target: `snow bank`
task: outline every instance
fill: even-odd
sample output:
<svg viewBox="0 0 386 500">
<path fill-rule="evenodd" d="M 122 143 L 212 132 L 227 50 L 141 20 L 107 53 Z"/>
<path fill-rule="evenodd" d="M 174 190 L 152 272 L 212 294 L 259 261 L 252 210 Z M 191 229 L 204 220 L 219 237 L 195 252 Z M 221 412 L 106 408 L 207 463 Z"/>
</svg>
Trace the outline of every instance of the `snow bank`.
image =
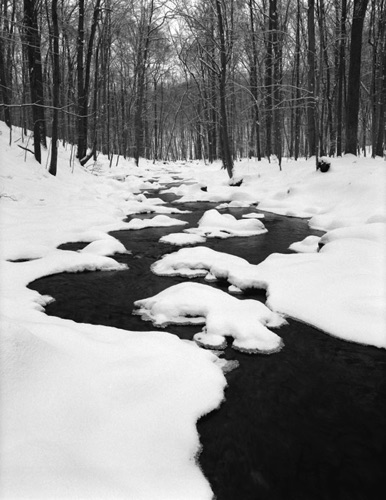
<svg viewBox="0 0 386 500">
<path fill-rule="evenodd" d="M 17 321 L 1 321 L 1 383 L 1 473 L 0 494 L 2 498 L 70 498 L 95 499 L 99 498 L 174 499 L 211 498 L 213 493 L 194 460 L 200 446 L 194 422 L 220 403 L 225 380 L 213 362 L 214 356 L 166 333 L 130 333 L 111 328 L 76 324 L 68 321 L 45 320 L 25 325 Z"/>
<path fill-rule="evenodd" d="M 202 332 L 195 335 L 194 339 L 198 344 L 209 348 L 222 349 L 226 347 L 226 336 L 235 338 L 232 345 L 235 349 L 250 353 L 269 353 L 276 352 L 281 349 L 283 344 L 281 338 L 269 330 L 266 326 L 275 327 L 281 326 L 284 322 L 281 316 L 272 312 L 260 302 L 253 300 L 239 300 L 222 291 L 203 284 L 187 282 L 173 286 L 152 297 L 136 301 L 134 305 L 137 309 L 134 314 L 141 315 L 144 320 L 152 321 L 154 325 L 165 326 L 171 323 L 178 324 L 206 324 Z"/>
<path fill-rule="evenodd" d="M 337 239 L 347 238 L 362 239 L 368 240 L 375 241 L 381 244 L 386 241 L 386 223 L 368 223 L 368 224 L 356 226 L 340 228 L 332 230 L 323 235 L 320 239 L 320 245 L 322 246 L 328 243 Z"/>
<path fill-rule="evenodd" d="M 221 214 L 215 209 L 210 210 L 206 211 L 198 223 L 198 228 L 190 228 L 186 230 L 188 232 L 201 235 L 207 237 L 226 238 L 235 236 L 244 237 L 261 234 L 268 232 L 261 221 L 255 219 L 247 220 L 243 219 L 237 220 L 232 214 Z"/>
<path fill-rule="evenodd" d="M 386 348 L 386 313 L 385 309 L 386 285 L 385 249 L 383 244 L 370 240 L 343 238 L 326 244 L 318 254 L 305 255 L 272 255 L 256 267 L 251 280 L 257 283 L 264 283 L 268 292 L 267 305 L 272 309 L 311 324 L 328 333 L 346 340 Z M 238 279 L 233 280 L 237 283 Z"/>
<path fill-rule="evenodd" d="M 174 193 L 183 197 L 178 201 L 206 201 L 219 202 L 246 201 L 251 204 L 257 204 L 259 210 L 290 216 L 310 218 L 310 225 L 316 229 L 326 230 L 374 222 L 386 222 L 386 172 L 384 159 L 358 158 L 352 155 L 347 155 L 342 158 L 331 158 L 331 168 L 326 174 L 315 170 L 315 158 L 283 161 L 281 172 L 278 166 L 265 160 L 260 162 L 247 160 L 235 163 L 234 177 L 243 180 L 241 187 L 230 186 L 219 163 L 205 166 L 199 165 L 190 167 L 189 175 L 196 177 L 197 184 L 174 189 Z M 206 191 L 201 190 L 202 185 L 206 187 Z"/>
</svg>

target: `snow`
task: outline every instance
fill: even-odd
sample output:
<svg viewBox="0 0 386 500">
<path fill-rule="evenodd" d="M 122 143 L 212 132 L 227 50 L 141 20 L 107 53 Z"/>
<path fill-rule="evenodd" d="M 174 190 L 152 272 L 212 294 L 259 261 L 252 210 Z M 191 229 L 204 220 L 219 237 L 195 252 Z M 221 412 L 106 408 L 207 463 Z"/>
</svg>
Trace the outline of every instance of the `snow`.
<svg viewBox="0 0 386 500">
<path fill-rule="evenodd" d="M 147 198 L 144 193 L 138 194 L 134 194 L 135 193 L 131 192 L 121 194 L 122 204 L 122 208 L 125 212 L 125 214 L 156 213 L 163 214 L 176 214 L 189 213 L 189 210 L 181 210 L 174 207 L 164 206 L 164 201 L 159 198 Z"/>
<path fill-rule="evenodd" d="M 108 256 L 113 255 L 116 253 L 126 254 L 129 253 L 126 249 L 123 244 L 114 238 L 113 237 L 107 239 L 105 238 L 99 240 L 95 240 L 79 251 L 85 253 L 92 253 L 98 255 Z"/>
<path fill-rule="evenodd" d="M 200 445 L 194 421 L 212 408 L 215 402 L 219 405 L 224 382 L 220 370 L 209 360 L 212 355 L 165 333 L 136 334 L 105 327 L 97 327 L 53 320 L 32 323 L 26 327 L 18 321 L 2 322 L 1 371 L 1 424 L 1 498 L 90 498 L 138 498 L 183 499 L 211 498 L 210 488 L 193 459 Z"/>
<path fill-rule="evenodd" d="M 199 345 L 222 350 L 226 345 L 225 337 L 229 336 L 234 338 L 232 346 L 236 349 L 246 352 L 254 352 L 269 353 L 276 352 L 282 348 L 283 343 L 281 338 L 266 327 L 280 327 L 284 322 L 281 316 L 272 312 L 263 304 L 254 300 L 239 300 L 222 291 L 203 284 L 186 282 L 175 285 L 150 298 L 138 300 L 134 304 L 137 309 L 136 314 L 141 315 L 143 319 L 152 321 L 154 325 L 163 326 L 170 324 L 205 324 L 204 330 L 193 337 Z"/>
<path fill-rule="evenodd" d="M 114 254 L 131 252 L 108 232 L 146 227 L 170 227 L 187 223 L 167 215 L 185 213 L 146 192 L 180 182 L 180 186 L 163 189 L 181 197 L 177 202 L 207 201 L 222 205 L 225 211 L 240 206 L 293 217 L 308 218 L 310 227 L 327 232 L 320 238 L 308 237 L 290 246 L 298 253 L 274 254 L 255 266 L 243 259 L 202 246 L 207 237 L 245 236 L 267 232 L 260 220 L 264 214 L 252 212 L 241 218 L 209 209 L 196 227 L 170 236 L 165 240 L 174 245 L 199 244 L 164 256 L 151 267 L 157 275 L 203 276 L 208 284 L 226 278 L 229 292 L 187 281 L 144 300 L 138 309 L 151 320 L 163 324 L 176 321 L 201 322 L 205 328 L 194 339 L 205 347 L 219 348 L 230 338 L 234 348 L 251 352 L 272 352 L 283 346 L 280 337 L 269 329 L 281 325 L 284 316 L 296 318 L 344 340 L 386 348 L 386 229 L 386 172 L 384 160 L 349 156 L 331 159 L 331 168 L 325 173 L 315 170 L 315 159 L 282 162 L 282 172 L 274 162 L 247 160 L 236 162 L 234 179 L 242 180 L 240 187 L 232 186 L 220 164 L 206 165 L 201 162 L 166 164 L 141 160 L 139 167 L 121 158 L 118 166 L 109 167 L 109 160 L 100 154 L 97 162 L 85 168 L 70 162 L 71 150 L 60 147 L 57 177 L 48 175 L 45 150 L 41 167 L 30 155 L 16 146 L 21 143 L 21 131 L 14 127 L 11 147 L 8 128 L 0 121 L 0 381 L 0 497 L 5 498 L 68 498 L 199 499 L 210 499 L 214 494 L 195 461 L 200 447 L 195 421 L 222 403 L 226 381 L 222 372 L 232 368 L 212 353 L 166 332 L 131 332 L 103 326 L 81 324 L 45 315 L 44 308 L 52 299 L 27 288 L 30 282 L 53 273 L 86 271 L 130 273 L 130 269 L 114 260 Z M 229 295 L 253 287 L 267 290 L 266 304 Z M 80 251 L 58 250 L 59 245 L 69 242 L 88 244 Z M 127 223 L 127 215 L 154 213 L 154 218 L 133 218 Z"/>
<path fill-rule="evenodd" d="M 386 312 L 385 308 L 386 286 L 386 264 L 384 244 L 372 239 L 342 237 L 325 244 L 319 253 L 306 253 L 295 255 L 272 254 L 264 261 L 257 265 L 250 264 L 244 259 L 201 247 L 181 249 L 177 252 L 167 255 L 151 266 L 154 273 L 162 275 L 194 276 L 209 273 L 217 278 L 227 279 L 230 284 L 242 290 L 251 288 L 266 289 L 268 298 L 267 305 L 272 310 L 311 324 L 332 335 L 346 340 L 386 348 Z"/>
<path fill-rule="evenodd" d="M 210 274 L 218 278 L 225 277 L 228 269 L 233 269 L 239 266 L 247 266 L 250 264 L 245 259 L 225 253 L 216 251 L 207 247 L 202 246 L 198 246 L 193 248 L 184 248 L 174 253 L 165 255 L 151 266 L 152 271 L 157 275 L 166 276 L 206 276 L 212 268 L 214 272 Z M 225 270 L 225 274 L 223 274 L 222 270 Z"/>
<path fill-rule="evenodd" d="M 264 214 L 253 212 L 251 213 L 243 214 L 242 217 L 245 218 L 252 218 L 261 219 L 265 217 Z"/>
<path fill-rule="evenodd" d="M 323 245 L 334 240 L 344 238 L 356 238 L 375 241 L 379 242 L 381 244 L 386 241 L 386 223 L 374 223 L 376 222 L 363 225 L 347 227 L 340 228 L 329 231 L 320 238 L 320 245 Z"/>
<path fill-rule="evenodd" d="M 317 236 L 311 235 L 299 242 L 295 242 L 290 245 L 289 248 L 290 249 L 296 252 L 303 253 L 313 253 L 318 251 L 318 249 L 319 243 L 321 238 Z"/>
<path fill-rule="evenodd" d="M 215 208 L 210 210 L 206 211 L 198 223 L 198 228 L 193 228 L 186 230 L 189 232 L 211 238 L 225 238 L 237 236 L 244 237 L 262 234 L 267 232 L 262 222 L 258 220 L 250 220 L 236 219 L 232 214 L 220 214 Z"/>
<path fill-rule="evenodd" d="M 175 225 L 184 225 L 188 222 L 183 221 L 163 215 L 158 215 L 150 219 L 143 219 L 135 218 L 131 220 L 127 225 L 127 229 L 136 230 L 152 227 L 167 227 Z"/>
<path fill-rule="evenodd" d="M 166 243 L 178 246 L 193 245 L 206 242 L 206 238 L 202 236 L 194 234 L 184 233 L 172 233 L 161 237 L 159 241 L 162 243 Z"/>
</svg>

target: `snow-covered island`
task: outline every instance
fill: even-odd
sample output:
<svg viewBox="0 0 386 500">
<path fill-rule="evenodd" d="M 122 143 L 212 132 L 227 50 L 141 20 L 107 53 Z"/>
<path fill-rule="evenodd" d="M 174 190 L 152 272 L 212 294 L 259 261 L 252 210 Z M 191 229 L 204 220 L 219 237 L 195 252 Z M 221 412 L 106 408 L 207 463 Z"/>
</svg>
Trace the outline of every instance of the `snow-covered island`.
<svg viewBox="0 0 386 500">
<path fill-rule="evenodd" d="M 235 347 L 274 351 L 281 348 L 280 331 L 269 331 L 290 316 L 344 340 L 386 349 L 386 172 L 384 160 L 349 156 L 331 159 L 329 172 L 315 171 L 315 160 L 283 161 L 281 172 L 275 163 L 242 160 L 235 165 L 235 177 L 244 179 L 240 187 L 231 186 L 220 164 L 206 165 L 202 162 L 169 164 L 120 160 L 119 165 L 109 168 L 109 161 L 100 154 L 97 163 L 86 168 L 70 162 L 71 150 L 60 148 L 57 177 L 47 173 L 45 156 L 40 166 L 29 153 L 19 148 L 21 133 L 14 127 L 11 146 L 7 127 L 0 122 L 0 310 L 1 315 L 0 384 L 0 497 L 5 498 L 59 498 L 208 499 L 212 498 L 211 487 L 195 461 L 201 445 L 195 424 L 199 418 L 221 405 L 227 383 L 223 372 L 224 364 L 216 354 L 189 341 L 182 341 L 167 331 L 132 332 L 104 326 L 82 324 L 46 315 L 43 308 L 51 299 L 28 288 L 28 284 L 46 275 L 65 272 L 102 271 L 131 272 L 114 258 L 114 254 L 131 252 L 108 232 L 172 225 L 179 235 L 166 238 L 159 245 L 197 245 L 175 250 L 153 265 L 154 274 L 186 276 L 184 287 L 167 289 L 164 295 L 141 299 L 138 304 L 141 313 L 158 323 L 202 321 L 207 327 L 196 339 L 199 344 L 220 348 L 225 336 L 232 337 Z M 204 249 L 206 238 L 244 236 L 266 232 L 263 223 L 252 215 L 238 221 L 217 212 L 227 206 L 245 206 L 286 216 L 308 218 L 310 227 L 324 231 L 324 236 L 293 243 L 294 254 L 273 254 L 257 265 L 229 255 Z M 200 200 L 218 203 L 218 210 L 208 212 L 195 231 L 184 231 L 183 212 L 145 194 L 157 186 L 187 202 Z M 258 303 L 256 313 L 244 301 L 206 285 L 195 286 L 189 278 L 196 275 L 225 279 L 237 290 L 262 287 L 268 292 L 266 305 Z M 69 241 L 89 243 L 82 251 L 58 250 L 58 246 Z M 190 183 L 166 188 L 176 174 Z M 125 220 L 127 215 L 152 214 L 146 219 Z M 245 321 L 233 321 L 239 313 Z"/>
</svg>

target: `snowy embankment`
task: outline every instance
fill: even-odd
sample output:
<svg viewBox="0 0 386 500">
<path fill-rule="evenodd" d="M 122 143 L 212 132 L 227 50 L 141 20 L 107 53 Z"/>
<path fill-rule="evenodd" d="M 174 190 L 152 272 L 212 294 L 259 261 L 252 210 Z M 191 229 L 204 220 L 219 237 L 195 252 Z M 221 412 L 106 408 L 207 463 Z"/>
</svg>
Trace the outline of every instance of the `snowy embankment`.
<svg viewBox="0 0 386 500">
<path fill-rule="evenodd" d="M 170 334 L 157 332 L 135 333 L 102 326 L 84 325 L 44 315 L 43 306 L 52 299 L 27 288 L 28 283 L 48 274 L 89 270 L 131 272 L 108 255 L 129 251 L 121 243 L 107 234 L 109 230 L 132 229 L 133 223 L 121 222 L 127 214 L 143 212 L 176 213 L 178 209 L 164 207 L 159 200 L 146 198 L 138 190 L 155 186 L 147 178 L 170 180 L 170 175 L 147 163 L 141 170 L 128 161 L 122 170 L 135 173 L 123 182 L 114 179 L 121 176 L 121 168 L 108 171 L 106 158 L 99 161 L 97 176 L 75 165 L 74 172 L 69 163 L 70 151 L 61 150 L 57 178 L 52 177 L 20 148 L 20 132 L 14 129 L 12 147 L 8 146 L 8 129 L 0 123 L 1 196 L 0 201 L 0 313 L 1 338 L 0 357 L 0 494 L 1 498 L 88 498 L 183 499 L 212 498 L 211 489 L 195 461 L 200 446 L 195 424 L 198 418 L 215 408 L 221 403 L 226 382 L 216 356 Z M 56 246 L 69 241 L 90 243 L 81 252 L 57 250 Z M 173 222 L 161 214 L 155 223 L 169 225 Z"/>
</svg>

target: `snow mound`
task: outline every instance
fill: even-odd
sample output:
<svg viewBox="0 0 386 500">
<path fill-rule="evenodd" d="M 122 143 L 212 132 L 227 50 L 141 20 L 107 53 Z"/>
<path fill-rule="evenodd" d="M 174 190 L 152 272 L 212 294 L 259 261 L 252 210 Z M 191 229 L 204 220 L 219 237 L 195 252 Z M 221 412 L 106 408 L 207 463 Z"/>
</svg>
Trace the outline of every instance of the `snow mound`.
<svg viewBox="0 0 386 500">
<path fill-rule="evenodd" d="M 250 218 L 255 219 L 253 218 L 260 219 L 261 219 L 265 217 L 264 214 L 260 213 L 253 212 L 251 213 L 243 214 L 242 217 L 245 218 Z"/>
<path fill-rule="evenodd" d="M 198 228 L 192 228 L 185 230 L 188 232 L 201 235 L 206 237 L 219 238 L 226 238 L 235 236 L 244 237 L 266 233 L 267 231 L 263 223 L 258 220 L 239 220 L 230 214 L 221 214 L 215 209 L 211 209 L 204 213 L 204 214 L 198 223 Z"/>
<path fill-rule="evenodd" d="M 163 215 L 158 215 L 150 219 L 144 219 L 134 218 L 127 224 L 126 228 L 130 230 L 138 230 L 151 227 L 167 227 L 175 225 L 183 225 L 188 224 L 188 222 L 177 219 Z"/>
<path fill-rule="evenodd" d="M 278 327 L 285 323 L 284 319 L 279 315 L 271 311 L 260 302 L 253 300 L 239 300 L 222 291 L 209 286 L 197 283 L 181 283 L 167 289 L 152 297 L 134 302 L 136 308 L 135 313 L 141 316 L 145 320 L 152 321 L 154 325 L 163 326 L 170 324 L 205 323 L 203 331 L 193 336 L 198 345 L 213 349 L 222 349 L 226 347 L 226 337 L 233 337 L 233 347 L 238 350 L 250 353 L 270 353 L 279 351 L 283 345 L 282 339 L 266 327 Z"/>
<path fill-rule="evenodd" d="M 248 261 L 239 257 L 227 253 L 219 252 L 203 246 L 199 246 L 192 248 L 184 248 L 170 254 L 165 255 L 151 266 L 151 269 L 154 274 L 165 276 L 204 276 L 208 274 L 208 280 L 213 280 L 223 276 L 222 271 L 244 265 L 250 266 Z M 209 273 L 209 271 L 212 267 L 215 268 L 216 275 Z"/>
<path fill-rule="evenodd" d="M 103 239 L 94 241 L 90 243 L 79 252 L 84 253 L 88 253 L 92 254 L 105 256 L 109 256 L 113 255 L 117 253 L 125 254 L 129 253 L 123 244 L 114 238 L 105 238 Z"/>
<path fill-rule="evenodd" d="M 181 210 L 177 208 L 173 207 L 164 206 L 165 202 L 158 198 L 147 198 L 144 193 L 138 194 L 134 194 L 130 192 L 121 194 L 121 201 L 120 205 L 125 214 L 130 215 L 144 213 L 173 214 L 190 213 L 186 210 Z"/>
<path fill-rule="evenodd" d="M 292 243 L 289 247 L 289 249 L 299 253 L 313 253 L 318 251 L 318 247 L 320 239 L 320 237 L 312 235 L 305 237 L 302 241 Z"/>
<path fill-rule="evenodd" d="M 221 209 L 230 208 L 240 208 L 249 207 L 251 204 L 251 202 L 240 200 L 234 200 L 228 203 L 223 203 L 217 206 L 216 208 L 217 210 Z"/>
<path fill-rule="evenodd" d="M 162 243 L 166 243 L 178 246 L 193 245 L 206 242 L 206 238 L 202 236 L 194 234 L 184 233 L 172 233 L 161 237 L 159 241 Z"/>
<path fill-rule="evenodd" d="M 320 245 L 322 246 L 337 239 L 348 238 L 356 238 L 368 240 L 376 241 L 380 243 L 386 242 L 386 223 L 382 223 L 377 223 L 364 224 L 348 227 L 339 228 L 329 231 L 321 237 L 320 241 Z"/>
</svg>

